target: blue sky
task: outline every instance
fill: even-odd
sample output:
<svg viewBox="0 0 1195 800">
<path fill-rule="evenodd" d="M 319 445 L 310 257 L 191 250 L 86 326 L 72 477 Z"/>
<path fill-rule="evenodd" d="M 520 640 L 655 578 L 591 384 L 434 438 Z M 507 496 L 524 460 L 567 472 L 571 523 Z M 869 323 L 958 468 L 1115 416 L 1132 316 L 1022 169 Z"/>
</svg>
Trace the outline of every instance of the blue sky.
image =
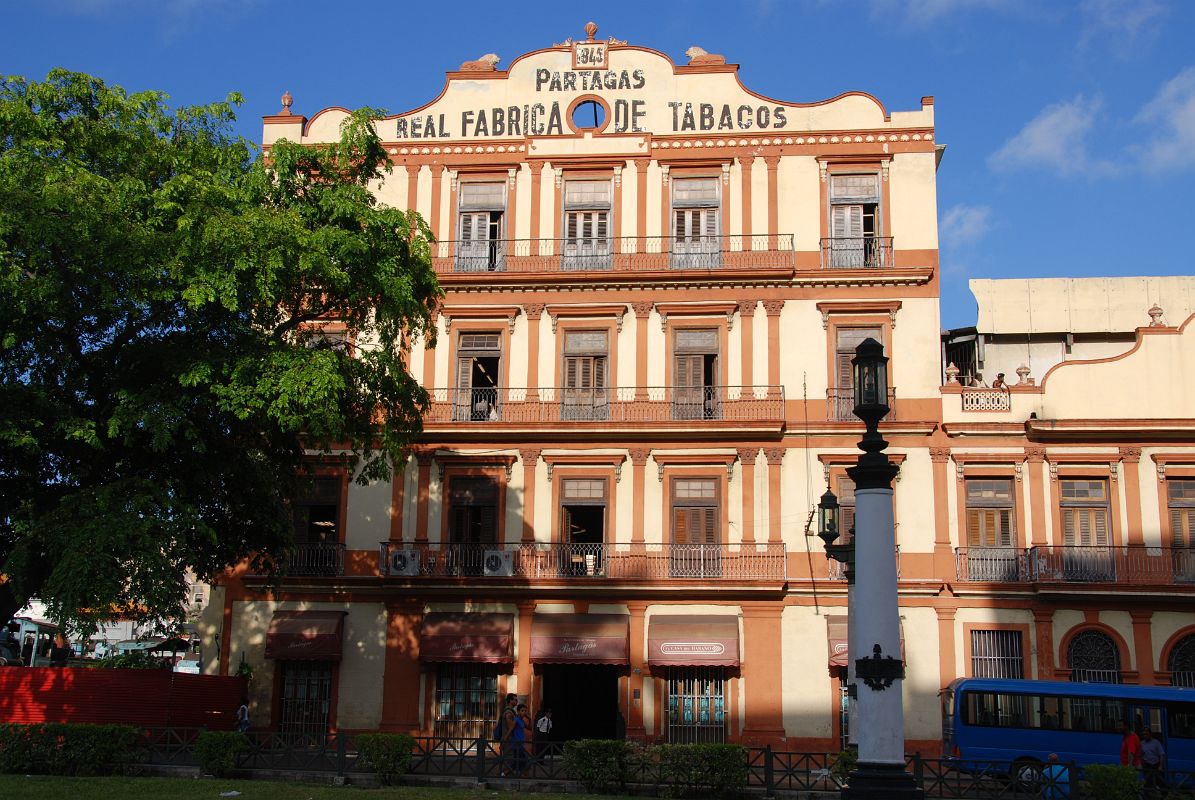
<svg viewBox="0 0 1195 800">
<path fill-rule="evenodd" d="M 246 98 L 237 129 L 255 142 L 261 137 L 260 116 L 277 112 L 283 89 L 295 96 L 295 112 L 310 114 L 328 105 L 371 105 L 402 112 L 438 95 L 445 71 L 490 51 L 503 56 L 503 66 L 518 54 L 578 35 L 592 17 L 602 38 L 611 35 L 663 51 L 678 61 L 691 44 L 728 56 L 749 88 L 781 100 L 812 101 L 855 89 L 873 93 L 891 110 L 916 110 L 922 95 L 935 95 L 938 142 L 949 145 L 938 182 L 943 288 L 943 326 L 973 325 L 976 307 L 965 282 L 970 278 L 1195 274 L 1195 234 L 1190 226 L 1195 182 L 1195 5 L 1188 0 L 842 0 L 652 3 L 609 0 L 603 4 L 338 2 L 237 0 L 11 0 L 0 28 L 0 72 L 40 79 L 54 65 L 89 72 L 132 90 L 161 89 L 177 104 L 208 102 L 239 90 Z"/>
</svg>

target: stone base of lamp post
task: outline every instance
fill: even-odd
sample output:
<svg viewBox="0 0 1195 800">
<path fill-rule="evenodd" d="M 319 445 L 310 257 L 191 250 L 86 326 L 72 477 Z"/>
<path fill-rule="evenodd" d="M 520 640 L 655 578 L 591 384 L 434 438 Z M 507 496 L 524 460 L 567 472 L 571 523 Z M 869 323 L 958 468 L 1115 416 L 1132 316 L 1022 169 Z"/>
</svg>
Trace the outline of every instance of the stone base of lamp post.
<svg viewBox="0 0 1195 800">
<path fill-rule="evenodd" d="M 903 765 L 869 764 L 860 763 L 856 770 L 852 771 L 848 778 L 848 784 L 841 792 L 842 800 L 924 800 L 925 792 L 904 769 Z"/>
</svg>

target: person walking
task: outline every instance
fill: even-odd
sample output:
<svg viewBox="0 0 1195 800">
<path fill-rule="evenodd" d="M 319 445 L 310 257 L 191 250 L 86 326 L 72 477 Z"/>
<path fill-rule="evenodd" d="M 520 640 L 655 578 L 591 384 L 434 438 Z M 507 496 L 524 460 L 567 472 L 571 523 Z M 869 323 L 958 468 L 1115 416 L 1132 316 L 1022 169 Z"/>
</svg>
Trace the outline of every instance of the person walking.
<svg viewBox="0 0 1195 800">
<path fill-rule="evenodd" d="M 534 744 L 536 760 L 542 762 L 550 749 L 553 728 L 552 711 L 550 707 L 546 706 L 541 709 L 538 717 L 534 725 Z"/>
<path fill-rule="evenodd" d="M 505 697 L 504 705 L 495 727 L 494 738 L 498 742 L 500 758 L 500 773 L 504 777 L 513 770 L 512 742 L 515 725 L 515 709 L 517 705 L 517 695 L 509 692 Z"/>
<path fill-rule="evenodd" d="M 1147 797 L 1167 788 L 1164 778 L 1165 764 L 1165 751 L 1160 740 L 1154 737 L 1150 728 L 1146 727 L 1142 729 L 1141 740 L 1141 763 L 1144 781 L 1144 790 Z"/>
<path fill-rule="evenodd" d="M 1142 762 L 1142 751 L 1140 739 L 1127 721 L 1121 721 L 1121 731 L 1123 735 L 1120 752 L 1120 762 L 1122 766 L 1129 766 L 1139 770 Z"/>
<path fill-rule="evenodd" d="M 531 725 L 528 710 L 526 704 L 520 702 L 516 707 L 514 716 L 511 740 L 513 763 L 513 772 L 516 777 L 524 777 L 528 767 L 528 758 L 527 747 L 528 731 Z"/>
<path fill-rule="evenodd" d="M 245 733 L 249 730 L 250 724 L 248 702 L 248 698 L 243 696 L 237 709 L 235 717 L 235 727 L 238 732 Z"/>
</svg>

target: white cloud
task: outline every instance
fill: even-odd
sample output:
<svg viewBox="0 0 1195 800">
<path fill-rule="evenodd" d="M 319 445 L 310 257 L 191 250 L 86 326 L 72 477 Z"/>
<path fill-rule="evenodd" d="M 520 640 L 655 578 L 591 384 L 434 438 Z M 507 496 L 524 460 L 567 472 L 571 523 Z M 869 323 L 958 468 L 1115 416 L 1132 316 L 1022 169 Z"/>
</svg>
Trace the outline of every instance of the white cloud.
<svg viewBox="0 0 1195 800">
<path fill-rule="evenodd" d="M 945 211 L 940 222 L 939 230 L 942 246 L 949 248 L 958 248 L 974 243 L 987 234 L 991 227 L 992 208 L 985 206 L 977 206 L 958 204 Z"/>
<path fill-rule="evenodd" d="M 1001 11 L 1018 8 L 1023 4 L 1019 0 L 872 0 L 872 10 L 874 15 L 885 15 L 898 14 L 906 24 L 921 26 L 931 24 L 954 14 L 980 10 L 993 11 Z"/>
<path fill-rule="evenodd" d="M 1165 84 L 1137 115 L 1134 122 L 1154 126 L 1155 133 L 1144 145 L 1136 150 L 1142 165 L 1146 170 L 1154 172 L 1195 167 L 1195 66 L 1187 68 Z"/>
<path fill-rule="evenodd" d="M 1081 19 L 1079 47 L 1096 49 L 1102 54 L 1110 51 L 1119 58 L 1126 59 L 1145 54 L 1160 31 L 1169 10 L 1160 0 L 1084 0 L 1079 9 Z"/>
<path fill-rule="evenodd" d="M 1109 174 L 1115 167 L 1109 162 L 1089 158 L 1087 151 L 1087 138 L 1097 118 L 1102 104 L 1099 98 L 1088 100 L 1081 94 L 1070 100 L 1048 106 L 988 158 L 989 167 L 995 171 L 1010 171 L 1022 168 L 1049 170 L 1061 175 L 1085 174 L 1092 175 Z"/>
</svg>

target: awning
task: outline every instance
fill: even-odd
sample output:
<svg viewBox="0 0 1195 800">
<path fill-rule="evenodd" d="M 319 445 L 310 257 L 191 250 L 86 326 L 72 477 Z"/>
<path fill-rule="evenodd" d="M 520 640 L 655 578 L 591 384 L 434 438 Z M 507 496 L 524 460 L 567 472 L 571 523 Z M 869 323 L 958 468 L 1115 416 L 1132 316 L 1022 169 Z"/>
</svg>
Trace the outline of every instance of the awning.
<svg viewBox="0 0 1195 800">
<path fill-rule="evenodd" d="M 650 618 L 648 632 L 648 663 L 654 666 L 714 666 L 731 667 L 740 666 L 739 629 L 737 616 L 725 615 L 655 615 Z"/>
<path fill-rule="evenodd" d="M 829 667 L 848 667 L 848 615 L 826 615 L 829 650 Z M 900 635 L 900 644 L 902 659 L 904 659 L 905 647 L 902 621 Z"/>
<path fill-rule="evenodd" d="M 431 612 L 424 616 L 420 639 L 420 659 L 429 662 L 456 662 L 509 663 L 514 661 L 513 637 L 514 619 L 512 614 L 493 613 Z"/>
<path fill-rule="evenodd" d="M 533 614 L 530 659 L 534 663 L 628 664 L 629 660 L 629 617 L 623 614 Z"/>
<path fill-rule="evenodd" d="M 265 657 L 280 660 L 328 661 L 340 659 L 342 650 L 342 632 L 344 612 L 336 611 L 282 611 L 274 613 L 267 633 L 265 652 Z"/>
</svg>

